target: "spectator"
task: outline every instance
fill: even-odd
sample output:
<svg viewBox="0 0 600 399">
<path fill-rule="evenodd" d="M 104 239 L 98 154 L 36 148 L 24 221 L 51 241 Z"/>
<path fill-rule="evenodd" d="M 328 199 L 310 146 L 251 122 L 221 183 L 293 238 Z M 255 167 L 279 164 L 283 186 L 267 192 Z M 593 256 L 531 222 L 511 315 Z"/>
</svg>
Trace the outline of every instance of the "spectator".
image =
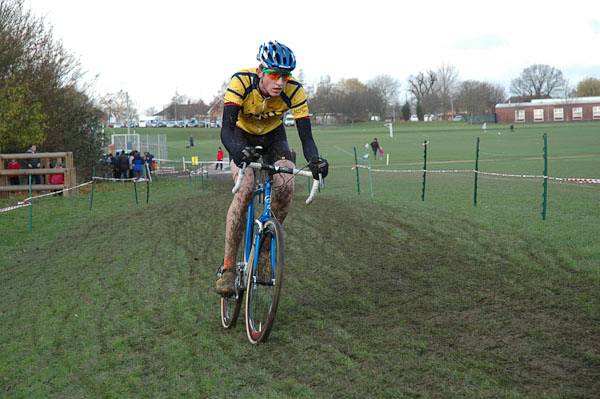
<svg viewBox="0 0 600 399">
<path fill-rule="evenodd" d="M 11 159 L 11 160 L 7 165 L 7 169 L 10 170 L 17 170 L 21 169 L 21 168 L 20 164 L 15 160 L 17 159 Z M 11 176 L 10 178 L 9 176 L 10 185 L 19 185 L 20 181 L 19 176 Z"/>
<path fill-rule="evenodd" d="M 32 159 L 28 159 L 27 168 L 28 169 L 37 169 L 41 168 L 41 164 L 39 159 L 37 158 L 30 158 Z M 33 175 L 32 176 L 32 183 L 35 184 L 41 184 L 41 176 L 36 174 L 35 174 Z M 27 153 L 35 154 L 37 151 L 37 147 L 36 145 L 32 145 L 27 151 Z"/>
<path fill-rule="evenodd" d="M 124 150 L 123 150 L 120 155 L 118 159 L 119 161 L 119 178 L 122 179 L 126 179 L 128 175 L 129 167 L 129 162 L 128 157 L 126 154 Z"/>
<path fill-rule="evenodd" d="M 145 159 L 146 167 L 146 173 L 152 175 L 154 170 L 154 156 L 148 152 L 145 152 L 144 159 Z"/>
<path fill-rule="evenodd" d="M 135 155 L 136 151 L 134 150 L 132 150 L 129 154 L 128 160 L 129 176 L 130 179 L 134 178 L 133 162 Z"/>
<path fill-rule="evenodd" d="M 217 160 L 217 162 L 215 166 L 215 170 L 218 170 L 220 166 L 221 170 L 223 170 L 223 165 L 224 153 L 222 149 L 219 145 L 216 158 Z"/>
<path fill-rule="evenodd" d="M 378 158 L 377 157 L 377 153 L 379 149 L 379 143 L 377 139 L 378 138 L 374 138 L 374 139 L 370 144 L 370 146 L 372 150 L 374 155 L 374 159 Z"/>
<path fill-rule="evenodd" d="M 134 156 L 132 164 L 134 176 L 135 179 L 139 179 L 143 177 L 144 160 L 142 158 L 139 152 L 135 151 L 133 156 Z"/>
<path fill-rule="evenodd" d="M 190 135 L 189 138 L 189 147 L 194 147 L 194 140 L 193 136 Z"/>
<path fill-rule="evenodd" d="M 380 160 L 383 160 L 384 151 L 382 146 L 380 144 L 379 147 L 379 154 Z"/>
<path fill-rule="evenodd" d="M 48 175 L 48 183 L 52 185 L 64 185 L 64 174 L 60 173 L 54 173 L 56 174 L 52 174 Z M 62 168 L 62 165 L 60 161 L 58 162 L 52 162 L 50 165 L 51 168 Z M 59 195 L 63 195 L 62 191 L 57 194 Z"/>
<path fill-rule="evenodd" d="M 113 178 L 117 179 L 120 177 L 119 164 L 119 153 L 118 150 L 115 156 L 112 156 L 112 153 L 110 159 L 113 172 Z"/>
</svg>

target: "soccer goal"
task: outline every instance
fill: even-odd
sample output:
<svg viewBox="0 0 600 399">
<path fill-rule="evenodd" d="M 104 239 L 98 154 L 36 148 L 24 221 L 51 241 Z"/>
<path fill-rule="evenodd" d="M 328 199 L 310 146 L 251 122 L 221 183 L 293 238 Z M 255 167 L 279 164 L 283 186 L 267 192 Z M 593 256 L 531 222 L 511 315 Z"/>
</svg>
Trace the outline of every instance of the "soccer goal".
<svg viewBox="0 0 600 399">
<path fill-rule="evenodd" d="M 135 133 L 131 134 L 113 134 L 111 137 L 111 143 L 115 151 L 119 152 L 124 151 L 128 153 L 134 150 L 138 151 L 142 153 L 148 152 L 153 155 L 155 159 L 168 159 L 167 144 L 167 140 L 166 135 L 162 134 L 156 135 L 142 135 Z"/>
<path fill-rule="evenodd" d="M 111 137 L 111 143 L 115 151 L 120 152 L 124 151 L 128 153 L 134 150 L 140 151 L 140 134 L 113 134 Z"/>
</svg>

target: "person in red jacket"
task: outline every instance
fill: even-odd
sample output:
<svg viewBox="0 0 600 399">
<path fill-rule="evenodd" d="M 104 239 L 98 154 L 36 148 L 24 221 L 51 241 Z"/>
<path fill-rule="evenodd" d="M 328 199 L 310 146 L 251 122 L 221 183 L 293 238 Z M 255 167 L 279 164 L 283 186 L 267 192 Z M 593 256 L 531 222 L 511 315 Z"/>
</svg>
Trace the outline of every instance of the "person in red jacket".
<svg viewBox="0 0 600 399">
<path fill-rule="evenodd" d="M 221 170 L 223 170 L 223 165 L 224 153 L 221 147 L 219 145 L 217 153 L 217 162 L 215 166 L 215 170 L 218 170 L 220 166 Z"/>
<path fill-rule="evenodd" d="M 63 185 L 64 183 L 64 174 L 60 173 L 55 173 L 57 174 L 51 174 L 48 176 L 48 180 L 49 184 L 56 185 Z M 62 168 L 62 164 L 58 162 L 55 166 L 51 164 L 51 167 L 58 168 Z"/>
<path fill-rule="evenodd" d="M 7 168 L 10 170 L 16 170 L 21 169 L 21 167 L 19 163 L 14 159 L 13 159 L 7 164 Z M 9 179 L 11 185 L 19 185 L 20 181 L 19 176 L 11 176 Z"/>
</svg>

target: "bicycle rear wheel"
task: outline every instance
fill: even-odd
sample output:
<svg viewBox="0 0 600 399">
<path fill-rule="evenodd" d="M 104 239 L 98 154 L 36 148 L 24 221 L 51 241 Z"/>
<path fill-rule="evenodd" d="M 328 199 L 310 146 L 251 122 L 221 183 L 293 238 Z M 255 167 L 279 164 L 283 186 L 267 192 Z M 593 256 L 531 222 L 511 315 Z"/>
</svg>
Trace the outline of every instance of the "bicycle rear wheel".
<svg viewBox="0 0 600 399">
<path fill-rule="evenodd" d="M 283 228 L 277 220 L 272 219 L 264 223 L 264 228 L 259 244 L 248 260 L 248 274 L 246 290 L 245 312 L 246 316 L 246 329 L 248 338 L 253 345 L 265 341 L 268 337 L 274 322 L 282 287 L 284 274 L 284 245 Z M 257 266 L 253 267 L 255 255 L 259 260 Z"/>
<path fill-rule="evenodd" d="M 238 247 L 235 266 L 236 268 L 236 281 L 235 283 L 236 289 L 234 294 L 227 297 L 221 296 L 220 301 L 221 318 L 222 326 L 227 329 L 233 328 L 237 321 L 243 300 L 245 285 L 243 280 L 245 265 L 244 257 L 245 233 L 244 233 Z"/>
</svg>

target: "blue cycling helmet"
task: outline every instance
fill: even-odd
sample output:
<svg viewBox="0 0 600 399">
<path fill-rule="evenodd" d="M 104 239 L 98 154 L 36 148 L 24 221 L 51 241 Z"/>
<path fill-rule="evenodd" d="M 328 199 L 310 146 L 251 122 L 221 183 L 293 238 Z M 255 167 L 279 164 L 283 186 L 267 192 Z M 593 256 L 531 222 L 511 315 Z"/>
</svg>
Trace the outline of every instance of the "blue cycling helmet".
<svg viewBox="0 0 600 399">
<path fill-rule="evenodd" d="M 260 45 L 259 50 L 257 55 L 257 59 L 260 63 L 262 67 L 284 70 L 285 71 L 291 71 L 295 69 L 296 63 L 295 57 L 292 50 L 285 45 L 276 41 L 270 41 Z"/>
</svg>

